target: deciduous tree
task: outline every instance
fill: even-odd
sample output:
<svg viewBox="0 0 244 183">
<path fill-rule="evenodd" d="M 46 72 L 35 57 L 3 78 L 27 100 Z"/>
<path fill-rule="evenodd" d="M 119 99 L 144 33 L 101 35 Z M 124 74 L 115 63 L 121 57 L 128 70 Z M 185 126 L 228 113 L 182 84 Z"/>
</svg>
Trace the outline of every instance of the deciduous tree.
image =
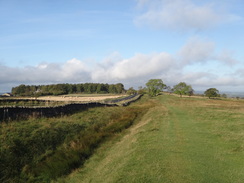
<svg viewBox="0 0 244 183">
<path fill-rule="evenodd" d="M 146 84 L 148 90 L 148 94 L 151 96 L 156 96 L 162 91 L 165 86 L 166 88 L 166 86 L 161 79 L 150 79 Z"/>
<path fill-rule="evenodd" d="M 219 91 L 215 88 L 210 88 L 208 89 L 204 92 L 205 96 L 210 97 L 208 98 L 215 97 L 219 97 Z"/>
<path fill-rule="evenodd" d="M 180 83 L 174 86 L 173 89 L 174 93 L 179 94 L 182 98 L 182 95 L 189 95 L 189 96 L 193 95 L 194 90 L 192 89 L 191 85 L 188 85 L 184 82 L 180 82 Z"/>
<path fill-rule="evenodd" d="M 133 95 L 137 93 L 137 91 L 132 87 L 130 87 L 127 91 L 126 93 L 129 95 Z"/>
</svg>

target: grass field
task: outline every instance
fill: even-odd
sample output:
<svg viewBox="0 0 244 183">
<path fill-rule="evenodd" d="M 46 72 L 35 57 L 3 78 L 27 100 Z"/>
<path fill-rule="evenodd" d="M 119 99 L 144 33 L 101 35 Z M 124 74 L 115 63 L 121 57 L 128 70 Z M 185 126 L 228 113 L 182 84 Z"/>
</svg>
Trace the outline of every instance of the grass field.
<svg viewBox="0 0 244 183">
<path fill-rule="evenodd" d="M 0 122 L 0 182 L 9 183 L 21 183 L 32 182 L 39 183 L 48 182 L 61 176 L 69 174 L 73 170 L 82 165 L 94 152 L 99 146 L 110 139 L 113 139 L 123 131 L 131 126 L 135 122 L 140 119 L 143 115 L 152 105 L 144 101 L 142 106 L 140 102 L 137 104 L 126 107 L 100 107 L 90 108 L 86 110 L 82 110 L 71 115 L 53 118 L 35 118 L 31 117 L 26 120 L 19 120 L 8 122 Z"/>
<path fill-rule="evenodd" d="M 101 146 L 91 158 L 87 161 L 83 167 L 77 170 L 65 178 L 59 179 L 56 182 L 79 183 L 85 182 L 96 183 L 196 183 L 244 183 L 244 101 L 212 100 L 206 99 L 182 98 L 166 95 L 162 95 L 155 98 L 149 99 L 154 105 L 142 117 L 139 122 L 135 124 L 118 138 Z"/>
</svg>

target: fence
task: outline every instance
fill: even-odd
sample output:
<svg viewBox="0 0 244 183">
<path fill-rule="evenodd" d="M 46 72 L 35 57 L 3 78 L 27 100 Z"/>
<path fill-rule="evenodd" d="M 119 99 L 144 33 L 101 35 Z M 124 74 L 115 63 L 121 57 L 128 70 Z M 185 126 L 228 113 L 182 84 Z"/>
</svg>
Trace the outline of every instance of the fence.
<svg viewBox="0 0 244 183">
<path fill-rule="evenodd" d="M 38 118 L 39 117 L 53 117 L 66 115 L 74 113 L 78 111 L 87 110 L 88 108 L 99 107 L 113 106 L 117 106 L 116 102 L 117 103 L 124 101 L 126 101 L 121 105 L 125 106 L 132 102 L 133 102 L 139 99 L 141 95 L 136 94 L 121 99 L 117 99 L 113 100 L 108 103 L 100 103 L 96 102 L 86 103 L 75 103 L 62 105 L 54 106 L 45 106 L 41 107 L 29 106 L 30 107 L 25 106 L 25 107 L 21 106 L 5 107 L 0 107 L 0 122 L 7 121 L 23 119 L 26 119 L 30 117 Z M 50 104 L 52 102 L 48 101 L 40 101 L 44 103 L 46 102 Z M 11 100 L 12 103 L 15 100 Z M 16 101 L 20 103 L 20 100 Z M 35 103 L 34 99 L 32 102 Z"/>
<path fill-rule="evenodd" d="M 110 101 L 109 103 L 118 103 L 124 101 L 123 106 L 125 106 L 132 102 L 136 101 L 137 100 L 142 96 L 138 94 L 134 94 L 120 99 L 115 99 Z"/>
<path fill-rule="evenodd" d="M 60 106 L 50 107 L 0 107 L 0 122 L 3 121 L 17 120 L 22 119 L 26 119 L 30 117 L 53 117 L 65 115 L 74 113 L 78 111 L 85 110 L 89 108 L 96 107 L 115 106 L 117 106 L 115 104 L 111 104 L 93 103 L 87 103 L 85 104 L 69 104 Z"/>
</svg>

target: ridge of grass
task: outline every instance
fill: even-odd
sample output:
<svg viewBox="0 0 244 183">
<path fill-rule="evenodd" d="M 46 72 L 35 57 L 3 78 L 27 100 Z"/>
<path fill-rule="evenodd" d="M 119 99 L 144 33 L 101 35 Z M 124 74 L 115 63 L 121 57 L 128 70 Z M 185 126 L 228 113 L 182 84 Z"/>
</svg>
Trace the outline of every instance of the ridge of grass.
<svg viewBox="0 0 244 183">
<path fill-rule="evenodd" d="M 0 129 L 0 138 L 1 142 L 0 157 L 0 182 L 48 182 L 69 173 L 80 166 L 94 153 L 95 149 L 108 140 L 112 138 L 133 124 L 146 111 L 150 108 L 150 105 L 144 105 L 141 100 L 127 107 L 105 107 L 88 109 L 88 110 L 68 116 L 64 116 L 61 118 L 52 118 L 30 119 L 25 121 L 21 121 L 1 124 Z"/>
<path fill-rule="evenodd" d="M 94 183 L 98 182 L 101 183 L 128 183 L 146 182 L 155 183 L 196 183 L 242 183 L 244 179 L 244 121 L 244 106 L 242 101 L 234 101 L 182 98 L 166 95 L 162 95 L 149 100 L 154 101 L 154 107 L 151 107 L 142 117 L 140 121 L 127 130 L 125 134 L 115 141 L 107 143 L 99 148 L 96 152 L 85 164 L 82 168 L 77 170 L 65 178 L 58 179 L 56 182 L 63 183 L 67 182 L 72 183 L 81 183 L 85 182 Z"/>
</svg>

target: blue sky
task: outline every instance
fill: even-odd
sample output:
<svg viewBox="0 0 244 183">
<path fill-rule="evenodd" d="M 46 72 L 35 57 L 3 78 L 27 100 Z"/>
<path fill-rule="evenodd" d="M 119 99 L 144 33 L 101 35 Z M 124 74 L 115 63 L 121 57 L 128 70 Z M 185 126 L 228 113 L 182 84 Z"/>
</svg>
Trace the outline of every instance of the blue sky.
<svg viewBox="0 0 244 183">
<path fill-rule="evenodd" d="M 211 87 L 215 87 L 221 91 L 239 91 L 244 92 L 244 15 L 243 10 L 244 0 L 134 0 L 117 1 L 110 0 L 0 0 L 0 91 L 10 91 L 12 87 L 21 84 L 81 83 L 88 82 L 117 83 L 124 83 L 126 88 L 133 86 L 136 90 L 140 86 L 144 86 L 149 79 L 160 78 L 168 85 L 172 86 L 182 81 L 192 85 L 195 90 L 205 90 Z"/>
</svg>

